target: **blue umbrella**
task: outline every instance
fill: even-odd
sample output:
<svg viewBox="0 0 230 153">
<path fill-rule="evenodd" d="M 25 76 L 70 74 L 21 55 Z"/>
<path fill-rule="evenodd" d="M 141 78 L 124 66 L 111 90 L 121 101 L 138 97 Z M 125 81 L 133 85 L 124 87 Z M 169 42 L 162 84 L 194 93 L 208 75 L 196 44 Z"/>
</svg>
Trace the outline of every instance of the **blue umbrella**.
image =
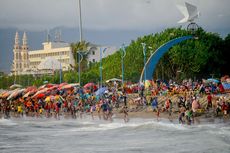
<svg viewBox="0 0 230 153">
<path fill-rule="evenodd" d="M 223 86 L 225 90 L 230 90 L 230 84 L 228 83 L 222 83 Z"/>
<path fill-rule="evenodd" d="M 210 78 L 208 79 L 207 80 L 207 81 L 217 83 L 221 82 L 220 81 L 216 79 Z"/>
<path fill-rule="evenodd" d="M 104 87 L 100 88 L 95 92 L 96 96 L 103 94 L 104 94 L 107 89 L 107 87 Z"/>
</svg>

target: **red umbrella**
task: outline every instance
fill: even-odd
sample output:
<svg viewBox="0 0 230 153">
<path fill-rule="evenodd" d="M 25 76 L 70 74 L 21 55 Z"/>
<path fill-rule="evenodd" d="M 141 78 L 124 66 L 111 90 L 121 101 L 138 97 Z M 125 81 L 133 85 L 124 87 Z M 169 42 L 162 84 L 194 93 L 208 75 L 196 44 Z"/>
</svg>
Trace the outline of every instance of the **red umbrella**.
<svg viewBox="0 0 230 153">
<path fill-rule="evenodd" d="M 26 93 L 30 91 L 34 91 L 38 89 L 34 86 L 29 86 L 31 87 L 27 87 L 24 92 L 25 93 Z"/>
<path fill-rule="evenodd" d="M 41 86 L 37 89 L 39 90 L 43 90 L 45 88 L 49 88 L 55 86 L 55 84 L 46 84 Z"/>
<path fill-rule="evenodd" d="M 70 89 L 74 87 L 69 84 L 68 84 L 66 85 L 65 85 L 58 89 Z"/>
<path fill-rule="evenodd" d="M 84 88 L 88 88 L 93 87 L 96 85 L 93 83 L 86 83 L 88 84 L 84 85 Z"/>
<path fill-rule="evenodd" d="M 46 84 L 47 89 L 48 88 L 50 88 L 56 85 L 54 84 Z"/>
<path fill-rule="evenodd" d="M 79 83 L 71 83 L 73 84 L 68 84 L 63 86 L 60 88 L 58 89 L 71 89 L 71 88 L 79 86 Z"/>
<path fill-rule="evenodd" d="M 36 95 L 36 98 L 41 98 L 45 97 L 45 94 L 43 93 L 39 93 L 41 94 Z"/>
<path fill-rule="evenodd" d="M 68 85 L 68 83 L 61 83 L 61 85 L 60 83 L 58 87 L 60 88 L 66 85 Z"/>
<path fill-rule="evenodd" d="M 47 93 L 49 88 L 45 88 L 42 90 L 40 90 L 35 93 L 37 94 L 34 94 L 32 98 L 37 97 L 37 95 Z"/>
<path fill-rule="evenodd" d="M 60 86 L 59 85 L 55 85 L 53 86 L 48 88 L 48 91 L 51 91 L 56 89 Z"/>
</svg>

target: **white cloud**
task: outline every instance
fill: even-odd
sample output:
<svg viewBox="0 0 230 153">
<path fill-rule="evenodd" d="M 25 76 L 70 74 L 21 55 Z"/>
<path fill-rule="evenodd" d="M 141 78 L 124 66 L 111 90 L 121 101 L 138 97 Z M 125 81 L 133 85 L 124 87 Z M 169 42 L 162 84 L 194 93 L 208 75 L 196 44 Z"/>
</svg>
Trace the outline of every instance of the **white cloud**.
<svg viewBox="0 0 230 153">
<path fill-rule="evenodd" d="M 83 27 L 92 30 L 131 30 L 154 29 L 161 27 L 178 26 L 177 21 L 181 19 L 182 17 L 175 4 L 180 0 L 82 0 L 82 7 Z M 16 27 L 20 29 L 31 30 L 39 30 L 50 29 L 57 26 L 78 27 L 78 0 L 6 0 L 0 0 L 0 27 Z M 186 0 L 196 5 L 200 11 L 202 16 L 200 18 L 198 22 L 201 25 L 209 28 L 216 27 L 222 28 L 230 27 L 230 23 L 229 18 L 230 14 L 228 6 L 229 6 L 230 2 L 229 0 Z M 220 14 L 223 14 L 220 19 Z"/>
</svg>

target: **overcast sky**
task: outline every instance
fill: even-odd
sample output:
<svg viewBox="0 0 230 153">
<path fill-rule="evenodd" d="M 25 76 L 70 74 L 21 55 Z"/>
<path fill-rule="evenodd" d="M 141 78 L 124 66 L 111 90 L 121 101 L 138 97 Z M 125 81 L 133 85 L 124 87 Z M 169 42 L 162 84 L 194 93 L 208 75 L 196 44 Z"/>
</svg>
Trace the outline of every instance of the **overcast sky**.
<svg viewBox="0 0 230 153">
<path fill-rule="evenodd" d="M 178 26 L 177 21 L 183 18 L 176 6 L 177 3 L 181 3 L 182 0 L 82 0 L 82 6 L 83 28 L 91 30 L 139 30 L 146 29 L 152 30 L 167 27 Z M 23 30 L 37 30 L 39 31 L 47 29 L 51 29 L 58 26 L 71 27 L 76 27 L 78 30 L 78 0 L 0 0 L 0 28 L 13 27 Z M 199 25 L 209 30 L 216 32 L 219 30 L 229 30 L 230 24 L 230 13 L 229 8 L 230 4 L 230 0 L 185 0 L 195 5 L 196 5 L 201 13 L 201 17 L 196 21 Z"/>
</svg>

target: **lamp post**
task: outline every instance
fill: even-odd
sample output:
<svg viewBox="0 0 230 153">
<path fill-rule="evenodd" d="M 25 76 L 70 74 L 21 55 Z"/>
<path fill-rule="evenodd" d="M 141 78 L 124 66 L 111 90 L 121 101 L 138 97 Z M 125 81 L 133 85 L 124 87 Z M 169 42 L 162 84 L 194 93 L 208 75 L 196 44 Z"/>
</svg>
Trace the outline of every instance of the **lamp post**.
<svg viewBox="0 0 230 153">
<path fill-rule="evenodd" d="M 121 48 L 122 50 L 121 60 L 122 64 L 122 86 L 124 83 L 124 58 L 126 55 L 125 44 L 123 43 Z"/>
<path fill-rule="evenodd" d="M 100 48 L 100 68 L 99 66 L 100 72 L 100 87 L 102 87 L 102 62 L 103 54 L 106 50 L 108 48 L 104 48 L 103 51 L 101 47 Z"/>
<path fill-rule="evenodd" d="M 88 54 L 89 51 L 84 52 L 86 51 L 78 51 L 78 65 L 79 65 L 78 69 L 79 81 L 79 85 L 81 85 L 81 76 L 80 78 L 81 69 L 80 66 L 81 68 L 80 63 L 82 62 L 83 58 L 84 55 Z"/>
<path fill-rule="evenodd" d="M 81 85 L 81 84 L 80 72 L 81 74 L 80 70 L 81 72 L 80 68 L 80 64 L 83 59 L 83 56 L 79 50 L 78 53 L 78 73 L 79 81 L 79 85 Z"/>
<path fill-rule="evenodd" d="M 146 70 L 145 66 L 146 62 L 146 44 L 145 43 L 141 43 L 143 48 L 144 62 L 144 83 L 146 80 Z"/>
<path fill-rule="evenodd" d="M 61 58 L 61 54 L 60 57 L 60 69 L 59 74 L 60 72 L 60 77 L 59 80 L 60 78 L 59 82 L 61 85 L 62 81 L 62 69 Z"/>
</svg>

